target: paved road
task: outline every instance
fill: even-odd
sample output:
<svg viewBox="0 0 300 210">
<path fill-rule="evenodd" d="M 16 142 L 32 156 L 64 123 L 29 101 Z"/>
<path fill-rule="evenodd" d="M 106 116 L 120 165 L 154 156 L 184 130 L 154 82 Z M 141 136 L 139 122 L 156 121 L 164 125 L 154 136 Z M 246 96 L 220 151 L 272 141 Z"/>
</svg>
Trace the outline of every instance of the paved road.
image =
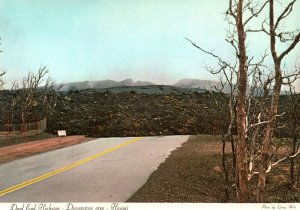
<svg viewBox="0 0 300 210">
<path fill-rule="evenodd" d="M 190 137 L 188 136 L 165 136 L 163 137 L 125 138 L 102 138 L 77 145 L 41 154 L 0 165 L 0 202 L 124 202 L 145 183 L 149 176 L 168 156 L 174 149 L 178 147 Z"/>
</svg>

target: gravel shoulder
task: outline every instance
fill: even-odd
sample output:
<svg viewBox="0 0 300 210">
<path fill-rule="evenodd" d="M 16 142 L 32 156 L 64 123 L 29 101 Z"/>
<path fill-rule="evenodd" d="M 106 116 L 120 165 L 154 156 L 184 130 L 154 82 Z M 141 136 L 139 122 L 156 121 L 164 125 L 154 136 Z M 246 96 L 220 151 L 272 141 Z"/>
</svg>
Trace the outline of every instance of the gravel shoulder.
<svg viewBox="0 0 300 210">
<path fill-rule="evenodd" d="M 45 138 L 41 140 L 37 140 L 39 136 L 31 137 L 35 139 L 30 141 L 29 137 L 19 140 L 19 142 L 25 142 L 23 143 L 13 144 L 13 140 L 12 142 L 8 142 L 5 144 L 10 146 L 4 146 L 0 147 L 0 164 L 8 162 L 17 159 L 22 158 L 41 153 L 61 148 L 66 147 L 77 144 L 92 140 L 93 138 L 89 138 L 82 135 L 73 136 L 59 137 L 53 137 L 52 135 L 50 139 L 48 135 L 44 134 L 39 137 L 41 138 L 45 137 Z"/>
</svg>

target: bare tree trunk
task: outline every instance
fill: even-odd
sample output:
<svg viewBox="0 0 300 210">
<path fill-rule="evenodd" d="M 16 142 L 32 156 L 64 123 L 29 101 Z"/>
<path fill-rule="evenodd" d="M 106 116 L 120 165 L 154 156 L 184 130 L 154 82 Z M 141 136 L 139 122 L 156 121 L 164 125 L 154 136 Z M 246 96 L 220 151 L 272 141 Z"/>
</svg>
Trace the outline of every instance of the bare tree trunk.
<svg viewBox="0 0 300 210">
<path fill-rule="evenodd" d="M 247 163 L 246 159 L 247 149 L 246 138 L 245 134 L 246 128 L 246 118 L 245 107 L 242 103 L 243 100 L 239 97 L 238 99 L 237 110 L 237 116 L 238 134 L 237 151 L 236 160 L 236 164 L 237 182 L 238 186 L 237 191 L 237 196 L 238 202 L 247 202 L 249 198 L 248 186 L 247 173 Z"/>
<path fill-rule="evenodd" d="M 298 167 L 297 178 L 297 183 L 300 183 L 300 163 L 298 163 Z"/>
<path fill-rule="evenodd" d="M 275 65 L 275 83 L 273 88 L 272 99 L 269 114 L 269 119 L 270 121 L 267 126 L 265 133 L 264 140 L 261 151 L 261 161 L 259 165 L 259 177 L 257 189 L 257 196 L 256 198 L 257 202 L 265 202 L 265 194 L 266 176 L 266 172 L 268 168 L 269 156 L 269 150 L 273 133 L 275 122 L 275 117 L 277 113 L 282 82 L 281 61 L 277 56 L 276 45 L 276 38 L 274 14 L 274 0 L 270 0 L 269 12 L 270 24 L 270 44 L 272 57 Z"/>
<path fill-rule="evenodd" d="M 232 90 L 229 102 L 230 120 L 230 124 L 228 128 L 227 134 L 227 138 L 230 140 L 231 146 L 232 155 L 233 165 L 233 175 L 235 175 L 236 165 L 236 149 L 234 140 L 233 135 L 233 127 L 236 120 L 236 116 L 235 109 L 236 107 L 234 101 L 234 94 Z"/>
<path fill-rule="evenodd" d="M 295 182 L 295 175 L 294 170 L 295 164 L 294 159 L 291 159 L 290 166 L 290 181 L 293 186 Z M 292 152 L 291 156 L 292 155 L 296 153 L 296 148 L 297 138 L 293 138 Z"/>
<path fill-rule="evenodd" d="M 247 173 L 247 165 L 246 156 L 247 152 L 246 131 L 246 104 L 247 78 L 247 69 L 248 71 L 247 63 L 246 48 L 245 44 L 246 36 L 243 23 L 243 0 L 238 1 L 237 16 L 237 25 L 238 37 L 239 59 L 238 86 L 237 111 L 237 131 L 238 135 L 237 148 L 236 168 L 237 177 L 236 175 L 237 181 L 236 179 L 238 185 L 237 190 L 237 202 L 249 202 L 249 195 Z"/>
<path fill-rule="evenodd" d="M 292 186 L 296 185 L 295 184 L 295 164 L 294 159 L 291 159 L 290 168 L 290 181 Z"/>
<path fill-rule="evenodd" d="M 226 140 L 224 136 L 222 134 L 222 164 L 224 171 L 225 175 L 225 179 L 226 185 L 224 196 L 224 201 L 227 202 L 229 201 L 230 195 L 229 189 L 230 189 L 229 177 L 227 168 L 226 163 L 226 150 L 225 152 L 226 144 Z"/>
<path fill-rule="evenodd" d="M 280 61 L 276 61 L 275 66 L 275 84 L 273 90 L 272 99 L 269 116 L 270 121 L 267 126 L 266 130 L 263 144 L 261 152 L 261 157 L 262 159 L 259 168 L 259 178 L 257 192 L 257 202 L 264 202 L 265 200 L 265 194 L 266 176 L 266 172 L 268 168 L 269 158 L 269 151 L 272 137 L 277 114 L 280 94 L 282 83 L 282 79 L 281 66 L 280 68 L 281 63 Z"/>
</svg>

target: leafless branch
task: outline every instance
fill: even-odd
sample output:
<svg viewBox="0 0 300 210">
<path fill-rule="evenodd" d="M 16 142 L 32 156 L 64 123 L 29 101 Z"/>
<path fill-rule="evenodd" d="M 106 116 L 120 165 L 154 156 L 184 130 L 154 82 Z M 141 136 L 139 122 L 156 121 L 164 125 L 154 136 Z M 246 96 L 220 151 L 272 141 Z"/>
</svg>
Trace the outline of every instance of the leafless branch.
<svg viewBox="0 0 300 210">
<path fill-rule="evenodd" d="M 258 16 L 263 10 L 268 3 L 270 1 L 266 1 L 260 8 L 256 13 L 253 9 L 251 10 L 250 10 L 252 14 L 251 15 L 244 23 L 244 25 L 247 25 L 252 18 L 257 17 L 258 17 Z M 249 3 L 251 3 L 250 1 Z"/>
<path fill-rule="evenodd" d="M 262 21 L 261 28 L 262 29 L 247 29 L 246 32 L 263 32 L 267 35 L 269 36 L 270 34 L 266 28 L 265 28 L 264 24 L 267 24 L 267 20 L 269 19 L 264 19 L 264 21 Z"/>
<path fill-rule="evenodd" d="M 282 52 L 280 56 L 277 58 L 280 60 L 282 60 L 284 57 L 285 56 L 290 52 L 292 51 L 290 50 L 293 50 L 296 45 L 297 45 L 300 40 L 300 31 L 295 37 L 295 38 L 291 44 L 286 50 Z"/>
<path fill-rule="evenodd" d="M 229 6 L 227 14 L 229 14 L 235 19 L 237 19 L 237 17 L 234 11 L 233 12 L 233 7 L 237 5 L 233 5 L 233 4 L 232 0 L 229 0 Z"/>
<path fill-rule="evenodd" d="M 222 67 L 223 68 L 227 68 L 227 67 L 233 70 L 234 70 L 234 66 L 233 68 L 228 62 L 226 62 L 222 59 L 221 58 L 221 57 L 217 55 L 212 52 L 210 52 L 206 50 L 205 50 L 199 46 L 189 39 L 188 38 L 184 38 L 188 41 L 195 47 L 202 51 L 203 52 L 212 56 L 217 59 L 218 59 L 219 63 Z"/>
<path fill-rule="evenodd" d="M 295 4 L 296 0 L 292 0 L 294 1 L 290 2 L 290 4 L 288 4 L 288 5 L 278 18 L 275 24 L 274 29 L 276 30 L 281 20 L 283 20 L 285 18 L 292 12 L 293 6 Z"/>
<path fill-rule="evenodd" d="M 265 121 L 260 122 L 260 116 L 259 118 L 258 116 L 259 122 L 254 124 L 250 125 L 249 129 L 247 129 L 246 133 L 251 129 L 257 126 L 261 126 L 262 125 L 267 124 L 275 120 L 275 118 L 280 117 L 281 117 L 286 113 L 283 113 L 279 115 L 275 115 L 272 119 L 271 117 L 271 120 Z"/>
<path fill-rule="evenodd" d="M 300 148 L 294 155 L 288 156 L 283 158 L 279 160 L 274 163 L 269 164 L 269 166 L 266 172 L 269 173 L 273 167 L 286 160 L 291 159 L 295 159 L 300 153 Z"/>
<path fill-rule="evenodd" d="M 285 157 L 279 160 L 274 163 L 270 163 L 266 172 L 266 173 L 270 173 L 273 167 L 278 165 L 280 163 L 286 160 L 293 159 L 294 159 L 300 154 L 300 150 L 299 148 L 298 152 L 297 152 L 293 155 Z M 252 171 L 252 172 L 248 174 L 248 181 L 250 181 L 254 175 L 258 175 L 260 173 L 257 171 Z M 251 169 L 254 167 L 251 165 L 252 168 Z"/>
<path fill-rule="evenodd" d="M 295 71 L 289 74 L 283 76 L 282 79 L 282 84 L 285 85 L 289 85 L 293 83 L 300 78 L 300 68 L 296 69 L 295 70 Z"/>
</svg>

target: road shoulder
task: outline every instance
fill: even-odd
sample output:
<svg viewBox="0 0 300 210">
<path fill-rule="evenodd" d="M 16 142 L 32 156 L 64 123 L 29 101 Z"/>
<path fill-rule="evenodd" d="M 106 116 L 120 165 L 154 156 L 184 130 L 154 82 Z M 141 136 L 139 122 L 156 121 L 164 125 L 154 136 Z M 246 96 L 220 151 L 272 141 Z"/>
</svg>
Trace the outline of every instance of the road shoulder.
<svg viewBox="0 0 300 210">
<path fill-rule="evenodd" d="M 42 140 L 37 140 L 24 143 L 17 144 L 9 146 L 0 147 L 0 164 L 6 163 L 11 161 L 14 160 L 46 152 L 51 151 L 57 149 L 66 147 L 85 142 L 95 139 L 96 138 L 90 138 L 83 135 L 78 135 L 74 136 L 58 137 L 44 139 Z"/>
</svg>

